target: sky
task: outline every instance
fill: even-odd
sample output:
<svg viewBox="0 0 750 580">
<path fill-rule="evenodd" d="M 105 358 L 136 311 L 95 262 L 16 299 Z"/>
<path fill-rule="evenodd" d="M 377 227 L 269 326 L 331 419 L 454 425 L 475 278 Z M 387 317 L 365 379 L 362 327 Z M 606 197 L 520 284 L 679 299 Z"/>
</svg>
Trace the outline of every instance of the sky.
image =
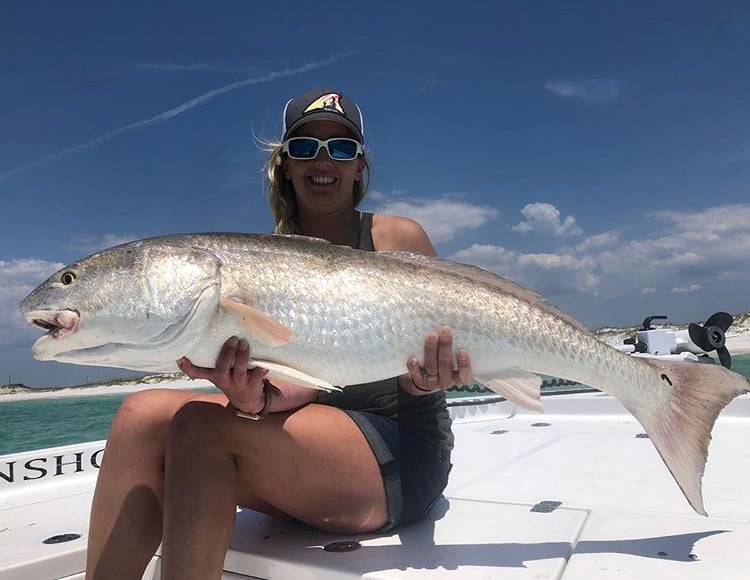
<svg viewBox="0 0 750 580">
<path fill-rule="evenodd" d="M 280 138 L 282 109 L 289 98 L 315 87 L 331 87 L 353 98 L 363 110 L 366 145 L 373 169 L 370 192 L 360 209 L 412 217 L 421 223 L 443 257 L 480 266 L 532 288 L 591 328 L 636 325 L 648 314 L 666 315 L 674 322 L 702 321 L 717 309 L 735 313 L 750 311 L 750 7 L 746 2 L 372 2 L 353 5 L 295 2 L 68 2 L 8 0 L 0 20 L 0 193 L 4 220 L 0 242 L 0 381 L 38 386 L 75 384 L 123 374 L 115 370 L 33 361 L 29 348 L 40 333 L 22 320 L 17 306 L 25 295 L 63 265 L 110 245 L 154 235 L 209 231 L 269 232 L 272 228 L 261 170 L 266 157 L 256 140 Z"/>
</svg>

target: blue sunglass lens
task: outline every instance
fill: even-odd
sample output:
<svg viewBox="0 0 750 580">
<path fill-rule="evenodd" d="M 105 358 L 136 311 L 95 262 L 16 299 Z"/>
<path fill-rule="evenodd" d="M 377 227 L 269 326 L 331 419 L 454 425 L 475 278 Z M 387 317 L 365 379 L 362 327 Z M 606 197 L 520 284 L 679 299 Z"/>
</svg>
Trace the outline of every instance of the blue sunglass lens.
<svg viewBox="0 0 750 580">
<path fill-rule="evenodd" d="M 301 138 L 294 139 L 291 139 L 288 143 L 288 148 L 290 156 L 294 158 L 309 159 L 316 158 L 318 151 L 318 143 L 315 139 Z"/>
<path fill-rule="evenodd" d="M 331 140 L 328 144 L 328 149 L 332 159 L 341 160 L 351 160 L 355 158 L 357 153 L 357 147 L 356 143 L 351 141 L 341 139 L 343 140 Z"/>
</svg>

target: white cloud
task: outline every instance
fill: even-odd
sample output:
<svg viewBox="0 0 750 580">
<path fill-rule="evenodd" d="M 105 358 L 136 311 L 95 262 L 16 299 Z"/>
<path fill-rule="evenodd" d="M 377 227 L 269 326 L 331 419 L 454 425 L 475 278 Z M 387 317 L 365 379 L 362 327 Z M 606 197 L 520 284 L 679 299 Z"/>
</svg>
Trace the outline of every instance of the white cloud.
<svg viewBox="0 0 750 580">
<path fill-rule="evenodd" d="M 687 286 L 675 287 L 671 289 L 671 293 L 677 294 L 682 293 L 688 293 L 698 291 L 702 289 L 702 285 L 698 284 L 691 284 Z"/>
<path fill-rule="evenodd" d="M 666 222 L 664 226 L 655 225 L 652 229 L 652 237 L 624 243 L 612 250 L 606 250 L 596 254 L 596 258 L 607 277 L 629 286 L 636 284 L 649 287 L 672 288 L 686 288 L 699 284 L 706 288 L 711 281 L 746 278 L 750 278 L 750 263 L 747 258 L 750 254 L 750 204 L 735 204 L 690 211 L 667 211 L 653 212 L 647 216 L 659 221 Z"/>
<path fill-rule="evenodd" d="M 544 294 L 560 296 L 560 295 L 597 294 L 601 278 L 594 273 L 595 262 L 587 257 L 579 257 L 568 254 L 561 255 L 553 254 L 526 254 L 519 257 L 518 265 L 521 271 L 520 277 L 528 285 Z"/>
<path fill-rule="evenodd" d="M 750 210 L 750 204 L 727 204 L 691 212 L 671 210 L 663 210 L 651 212 L 648 217 L 671 222 L 676 230 L 682 232 L 696 242 L 707 241 L 715 241 L 719 240 L 719 234 L 750 231 L 748 217 Z"/>
<path fill-rule="evenodd" d="M 503 247 L 484 244 L 475 244 L 470 247 L 459 251 L 452 255 L 451 259 L 457 261 L 476 265 L 496 273 L 504 277 L 513 278 L 515 273 L 518 271 L 517 264 L 521 252 L 508 250 Z"/>
<path fill-rule="evenodd" d="M 368 200 L 366 201 L 385 202 L 395 197 L 400 196 L 405 192 L 397 191 L 393 192 L 389 195 L 379 190 L 375 189 L 368 189 L 366 198 Z"/>
<path fill-rule="evenodd" d="M 380 213 L 410 217 L 420 223 L 435 244 L 450 241 L 475 229 L 496 218 L 499 214 L 498 210 L 492 207 L 475 205 L 455 198 L 445 196 L 440 198 L 424 199 L 397 199 L 381 194 L 377 194 L 371 198 L 379 203 L 373 210 Z"/>
<path fill-rule="evenodd" d="M 125 234 L 105 234 L 97 236 L 91 235 L 80 236 L 72 241 L 67 247 L 72 250 L 84 254 L 90 254 L 115 246 L 132 241 L 137 239 L 137 236 Z"/>
<path fill-rule="evenodd" d="M 578 81 L 568 81 L 564 80 L 556 81 L 549 81 L 544 84 L 545 89 L 558 96 L 569 99 L 577 100 L 588 103 L 607 104 L 612 103 L 618 100 L 622 93 L 622 87 L 620 82 L 615 79 L 590 79 Z"/>
<path fill-rule="evenodd" d="M 574 251 L 580 253 L 585 253 L 613 246 L 620 243 L 620 233 L 609 231 L 587 237 L 584 241 L 575 246 Z"/>
<path fill-rule="evenodd" d="M 0 330 L 0 346 L 16 346 L 24 344 L 30 344 L 32 338 L 40 335 L 22 317 L 19 310 L 20 303 L 30 292 L 50 275 L 64 266 L 64 264 L 30 258 L 10 261 L 0 261 L 0 319 L 5 321 Z"/>
<path fill-rule="evenodd" d="M 497 246 L 476 244 L 468 248 L 455 253 L 451 258 L 456 261 L 473 264 L 515 281 L 524 286 L 532 288 L 543 295 L 558 295 L 597 294 L 600 279 L 593 271 L 595 264 L 589 257 L 577 257 L 570 254 L 534 253 L 524 253 L 510 250 Z"/>
<path fill-rule="evenodd" d="M 575 246 L 554 248 L 544 253 L 528 253 L 485 244 L 477 244 L 455 253 L 451 258 L 461 262 L 472 263 L 535 289 L 546 296 L 576 295 L 609 298 L 628 296 L 657 296 L 668 297 L 688 293 L 702 296 L 709 292 L 712 304 L 721 299 L 718 292 L 727 290 L 726 296 L 740 295 L 743 281 L 750 281 L 750 204 L 734 204 L 691 211 L 662 211 L 649 214 L 656 222 L 648 231 L 650 236 L 628 241 L 621 232 L 605 232 L 591 236 Z M 543 215 L 555 215 L 547 210 Z"/>
<path fill-rule="evenodd" d="M 521 210 L 521 214 L 524 216 L 525 220 L 511 227 L 513 231 L 525 233 L 530 232 L 536 232 L 553 236 L 579 235 L 583 232 L 576 223 L 575 216 L 569 215 L 562 222 L 560 212 L 553 204 L 541 202 L 529 203 Z"/>
</svg>

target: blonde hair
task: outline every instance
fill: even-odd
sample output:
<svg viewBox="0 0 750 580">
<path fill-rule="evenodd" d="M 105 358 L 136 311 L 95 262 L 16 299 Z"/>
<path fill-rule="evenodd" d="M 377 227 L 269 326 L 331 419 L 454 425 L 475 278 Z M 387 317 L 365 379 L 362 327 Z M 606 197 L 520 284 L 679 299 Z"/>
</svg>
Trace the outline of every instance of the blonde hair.
<svg viewBox="0 0 750 580">
<path fill-rule="evenodd" d="M 282 143 L 266 142 L 261 142 L 261 147 L 270 153 L 264 169 L 268 183 L 267 193 L 269 204 L 275 223 L 274 233 L 281 234 L 303 234 L 301 221 L 297 204 L 296 195 L 292 182 L 286 178 L 282 165 Z M 361 203 L 365 196 L 370 183 L 370 166 L 365 151 L 362 158 L 364 165 L 362 178 L 354 182 L 353 191 L 353 204 L 355 208 Z"/>
</svg>

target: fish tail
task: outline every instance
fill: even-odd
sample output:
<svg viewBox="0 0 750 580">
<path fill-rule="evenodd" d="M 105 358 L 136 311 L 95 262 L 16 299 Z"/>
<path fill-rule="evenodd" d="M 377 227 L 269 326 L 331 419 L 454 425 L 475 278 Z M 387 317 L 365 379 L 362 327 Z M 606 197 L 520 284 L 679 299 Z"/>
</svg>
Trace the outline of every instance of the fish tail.
<svg viewBox="0 0 750 580">
<path fill-rule="evenodd" d="M 712 364 L 677 362 L 643 358 L 644 362 L 658 371 L 654 384 L 648 386 L 664 393 L 665 397 L 657 409 L 638 408 L 637 404 L 626 405 L 645 429 L 660 455 L 693 509 L 701 515 L 707 515 L 703 505 L 701 483 L 705 468 L 712 429 L 720 412 L 734 397 L 750 391 L 750 383 L 748 379 L 721 366 Z"/>
</svg>

